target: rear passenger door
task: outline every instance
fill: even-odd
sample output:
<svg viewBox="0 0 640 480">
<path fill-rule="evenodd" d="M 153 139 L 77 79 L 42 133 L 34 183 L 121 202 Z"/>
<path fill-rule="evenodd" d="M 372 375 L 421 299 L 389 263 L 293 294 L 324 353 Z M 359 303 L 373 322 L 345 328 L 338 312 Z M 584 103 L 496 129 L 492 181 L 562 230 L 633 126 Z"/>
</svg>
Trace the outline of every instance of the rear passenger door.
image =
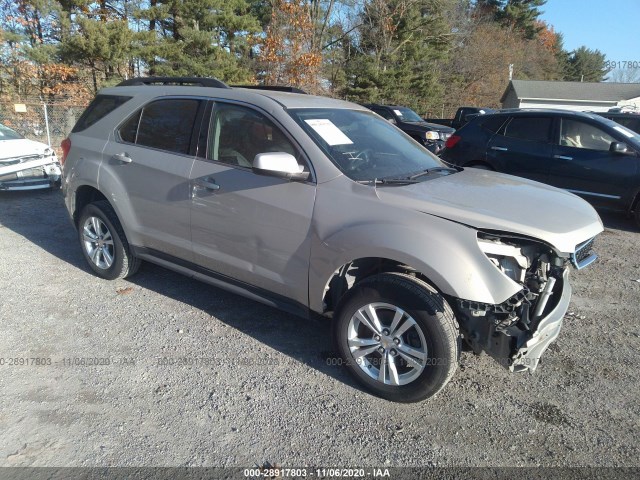
<svg viewBox="0 0 640 480">
<path fill-rule="evenodd" d="M 316 187 L 311 175 L 305 182 L 287 180 L 253 173 L 251 166 L 257 153 L 282 152 L 293 154 L 305 171 L 309 171 L 310 166 L 299 147 L 291 137 L 263 112 L 248 106 L 216 101 L 209 118 L 208 139 L 199 149 L 191 177 L 191 193 L 192 197 L 191 224 L 194 260 L 198 265 L 223 276 L 224 281 L 234 280 L 265 290 L 303 305 L 308 306 L 308 281 L 311 221 L 315 199 Z"/>
<path fill-rule="evenodd" d="M 192 260 L 190 237 L 190 191 L 189 176 L 193 165 L 198 135 L 205 103 L 203 99 L 183 98 L 164 98 L 152 101 L 134 113 L 119 126 L 115 133 L 115 139 L 106 144 L 100 176 L 100 183 L 111 182 L 108 191 L 114 192 L 114 196 L 129 197 L 112 199 L 117 209 L 128 209 L 120 214 L 130 219 L 126 223 L 132 234 L 134 244 L 171 256 L 187 260 Z"/>
<path fill-rule="evenodd" d="M 499 171 L 546 183 L 550 169 L 552 149 L 553 116 L 514 116 L 508 120 L 492 138 L 487 147 L 487 161 Z"/>
</svg>

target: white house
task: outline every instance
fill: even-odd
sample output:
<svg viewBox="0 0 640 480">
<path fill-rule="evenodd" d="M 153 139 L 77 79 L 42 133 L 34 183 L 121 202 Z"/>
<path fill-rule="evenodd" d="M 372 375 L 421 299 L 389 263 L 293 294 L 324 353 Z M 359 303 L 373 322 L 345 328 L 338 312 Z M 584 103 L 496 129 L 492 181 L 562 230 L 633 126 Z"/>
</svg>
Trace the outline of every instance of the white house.
<svg viewBox="0 0 640 480">
<path fill-rule="evenodd" d="M 598 83 L 582 82 L 511 80 L 501 99 L 503 108 L 556 108 L 569 110 L 603 112 L 615 107 L 630 105 L 640 109 L 640 83 L 620 83 L 602 82 Z"/>
</svg>

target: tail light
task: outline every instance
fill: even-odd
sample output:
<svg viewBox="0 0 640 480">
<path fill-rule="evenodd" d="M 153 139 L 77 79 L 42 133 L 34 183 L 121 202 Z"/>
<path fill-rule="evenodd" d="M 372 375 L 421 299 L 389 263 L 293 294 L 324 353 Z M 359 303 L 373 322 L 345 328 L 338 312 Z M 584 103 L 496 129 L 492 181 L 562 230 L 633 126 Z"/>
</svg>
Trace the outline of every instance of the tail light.
<svg viewBox="0 0 640 480">
<path fill-rule="evenodd" d="M 449 149 L 453 148 L 462 138 L 461 136 L 457 135 L 454 134 L 448 138 L 445 144 L 445 148 Z"/>
<path fill-rule="evenodd" d="M 71 142 L 69 138 L 65 138 L 61 143 L 62 153 L 62 157 L 60 161 L 61 165 L 64 165 L 66 159 L 71 147 Z"/>
</svg>

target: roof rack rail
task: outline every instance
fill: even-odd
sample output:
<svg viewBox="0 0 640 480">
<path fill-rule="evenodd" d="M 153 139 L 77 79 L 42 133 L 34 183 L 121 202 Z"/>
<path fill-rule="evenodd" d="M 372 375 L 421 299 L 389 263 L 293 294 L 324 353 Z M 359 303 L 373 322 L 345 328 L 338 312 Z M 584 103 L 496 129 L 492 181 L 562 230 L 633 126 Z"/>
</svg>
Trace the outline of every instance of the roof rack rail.
<svg viewBox="0 0 640 480">
<path fill-rule="evenodd" d="M 229 88 L 225 83 L 215 78 L 203 77 L 138 77 L 122 81 L 116 86 L 129 86 L 152 85 L 169 85 L 192 86 L 196 86 L 222 88 Z"/>
<path fill-rule="evenodd" d="M 277 91 L 291 93 L 307 94 L 307 92 L 299 88 L 295 87 L 288 86 L 266 85 L 231 85 L 232 88 L 241 88 L 262 90 Z"/>
</svg>

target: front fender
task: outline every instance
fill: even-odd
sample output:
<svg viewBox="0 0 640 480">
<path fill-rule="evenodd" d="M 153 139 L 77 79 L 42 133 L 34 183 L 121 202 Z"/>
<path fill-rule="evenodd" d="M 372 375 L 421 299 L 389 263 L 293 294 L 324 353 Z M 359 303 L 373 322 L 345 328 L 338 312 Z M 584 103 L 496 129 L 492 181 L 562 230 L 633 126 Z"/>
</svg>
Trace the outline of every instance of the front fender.
<svg viewBox="0 0 640 480">
<path fill-rule="evenodd" d="M 340 267 L 354 260 L 369 257 L 390 259 L 410 266 L 423 274 L 444 294 L 472 301 L 491 304 L 500 304 L 523 288 L 499 271 L 479 248 L 476 229 L 431 215 L 407 209 L 400 209 L 380 201 L 370 187 L 356 185 L 351 193 L 342 194 L 340 188 L 333 188 L 326 184 L 319 187 L 314 216 L 314 229 L 311 252 L 309 281 L 310 295 L 310 309 L 322 313 L 324 290 L 333 273 Z M 346 204 L 349 204 L 348 213 L 341 214 Z"/>
</svg>

